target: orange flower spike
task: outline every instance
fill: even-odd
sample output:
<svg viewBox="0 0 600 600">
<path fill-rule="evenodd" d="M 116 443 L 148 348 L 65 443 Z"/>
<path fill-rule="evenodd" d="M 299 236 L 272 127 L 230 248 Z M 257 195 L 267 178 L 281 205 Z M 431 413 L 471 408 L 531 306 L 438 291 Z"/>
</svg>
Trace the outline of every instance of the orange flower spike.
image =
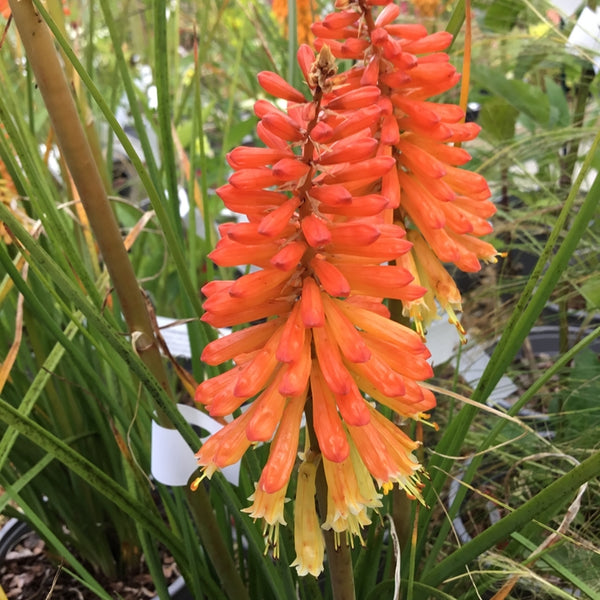
<svg viewBox="0 0 600 600">
<path fill-rule="evenodd" d="M 349 445 L 345 430 L 336 407 L 335 397 L 327 384 L 317 361 L 313 361 L 313 368 L 311 372 L 310 382 L 313 402 L 313 424 L 322 454 L 332 462 L 340 462 L 349 456 Z"/>
<path fill-rule="evenodd" d="M 298 575 L 302 576 L 309 573 L 316 577 L 323 571 L 324 542 L 315 503 L 316 487 L 316 477 L 317 465 L 311 462 L 303 462 L 299 467 L 294 517 L 296 559 L 290 565 L 296 567 Z"/>
</svg>

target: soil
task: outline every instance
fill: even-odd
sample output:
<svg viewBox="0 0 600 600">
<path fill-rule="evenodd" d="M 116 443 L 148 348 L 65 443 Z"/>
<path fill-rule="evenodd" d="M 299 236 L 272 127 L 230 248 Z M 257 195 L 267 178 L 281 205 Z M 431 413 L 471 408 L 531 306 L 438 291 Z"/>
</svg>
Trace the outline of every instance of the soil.
<svg viewBox="0 0 600 600">
<path fill-rule="evenodd" d="M 62 566 L 51 560 L 44 542 L 32 531 L 7 554 L 0 568 L 0 599 L 3 590 L 8 600 L 96 600 L 99 597 L 70 575 Z M 156 593 L 151 576 L 147 573 L 142 572 L 132 577 L 128 582 L 106 582 L 103 587 L 111 597 L 127 600 L 141 600 L 155 597 Z M 180 575 L 172 557 L 166 556 L 163 559 L 163 571 L 169 584 Z"/>
</svg>

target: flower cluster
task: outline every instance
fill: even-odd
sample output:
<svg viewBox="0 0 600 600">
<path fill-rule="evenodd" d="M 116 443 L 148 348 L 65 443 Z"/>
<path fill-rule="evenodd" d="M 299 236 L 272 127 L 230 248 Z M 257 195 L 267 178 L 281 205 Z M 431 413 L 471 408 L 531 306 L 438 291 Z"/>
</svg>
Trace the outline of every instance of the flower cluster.
<svg viewBox="0 0 600 600">
<path fill-rule="evenodd" d="M 303 414 L 307 423 L 306 443 L 298 473 L 294 519 L 297 572 L 317 575 L 323 567 L 322 527 L 353 538 L 369 521 L 369 510 L 381 506 L 379 489 L 385 493 L 396 483 L 412 497 L 420 498 L 420 465 L 412 452 L 419 446 L 376 408 L 385 406 L 402 418 L 423 419 L 435 405 L 434 395 L 419 383 L 432 374 L 421 333 L 391 320 L 385 299 L 400 299 L 409 314 L 425 324 L 435 311 L 434 295 L 450 312 L 460 307 L 460 296 L 440 261 L 452 262 L 467 270 L 479 269 L 479 258 L 494 260 L 495 250 L 478 238 L 490 230 L 483 219 L 492 212 L 487 185 L 480 176 L 458 169 L 470 156 L 451 144 L 476 137 L 478 126 L 462 123 L 463 113 L 455 105 L 430 103 L 427 99 L 454 86 L 459 78 L 441 50 L 451 41 L 446 34 L 428 35 L 421 26 L 393 24 L 400 9 L 385 0 L 337 0 L 342 9 L 313 26 L 318 54 L 302 45 L 297 57 L 309 97 L 272 72 L 258 74 L 262 89 L 287 105 L 285 110 L 262 98 L 256 102 L 257 134 L 265 147 L 238 147 L 226 157 L 233 171 L 227 184 L 216 190 L 228 209 L 246 216 L 248 221 L 221 225 L 221 239 L 209 257 L 220 267 L 253 264 L 254 270 L 236 280 L 209 282 L 202 290 L 206 297 L 203 320 L 217 328 L 256 323 L 209 343 L 201 357 L 210 366 L 233 361 L 234 367 L 198 385 L 196 399 L 215 417 L 226 417 L 241 408 L 241 414 L 208 439 L 196 455 L 204 474 L 193 483 L 240 459 L 254 443 L 270 442 L 270 452 L 247 511 L 255 518 L 264 518 L 267 538 L 277 552 L 278 526 L 285 523 L 284 506 L 289 480 L 296 463 Z M 315 495 L 318 470 L 322 468 L 327 488 L 327 505 L 320 507 L 325 522 L 319 524 Z M 336 57 L 356 60 L 352 69 L 337 75 Z M 374 20 L 371 5 L 385 5 Z"/>
<path fill-rule="evenodd" d="M 451 89 L 461 79 L 444 51 L 453 37 L 444 31 L 429 35 L 421 24 L 395 24 L 401 8 L 389 1 L 337 0 L 344 10 L 331 14 L 313 26 L 317 48 L 327 45 L 336 57 L 356 60 L 357 64 L 346 73 L 347 86 L 378 85 L 382 93 L 378 102 L 382 114 L 379 137 L 383 154 L 394 158 L 396 165 L 383 179 L 382 192 L 396 209 L 395 220 L 414 232 L 408 236 L 417 246 L 399 261 L 428 291 L 423 298 L 405 304 L 405 314 L 415 319 L 418 330 L 423 334 L 426 326 L 437 314 L 434 298 L 439 302 L 463 334 L 454 312 L 461 309 L 460 294 L 441 262 L 453 263 L 463 271 L 474 272 L 480 270 L 480 259 L 495 262 L 497 253 L 494 247 L 480 238 L 493 230 L 487 219 L 495 213 L 496 207 L 490 200 L 490 190 L 483 176 L 458 168 L 470 160 L 470 155 L 459 144 L 474 139 L 480 130 L 477 124 L 464 122 L 464 113 L 457 105 L 434 102 L 427 100 Z M 386 4 L 374 19 L 371 4 Z"/>
</svg>

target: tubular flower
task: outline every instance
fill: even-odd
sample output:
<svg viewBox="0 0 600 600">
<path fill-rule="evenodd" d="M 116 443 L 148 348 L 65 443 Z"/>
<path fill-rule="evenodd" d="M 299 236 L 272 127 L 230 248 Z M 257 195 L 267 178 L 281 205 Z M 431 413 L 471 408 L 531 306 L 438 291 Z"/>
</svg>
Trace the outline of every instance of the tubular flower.
<svg viewBox="0 0 600 600">
<path fill-rule="evenodd" d="M 465 114 L 458 106 L 433 102 L 428 99 L 452 88 L 460 78 L 444 50 L 453 38 L 449 33 L 439 32 L 429 35 L 422 25 L 394 23 L 400 12 L 400 7 L 390 1 L 340 0 L 335 4 L 344 10 L 328 15 L 324 20 L 313 25 L 317 49 L 327 44 L 335 56 L 357 61 L 354 67 L 337 77 L 336 82 L 349 95 L 367 87 L 378 87 L 381 93 L 376 103 L 380 110 L 374 136 L 378 141 L 377 156 L 394 158 L 395 166 L 383 175 L 381 191 L 395 210 L 395 221 L 407 229 L 417 229 L 439 261 L 454 264 L 463 271 L 475 272 L 481 268 L 480 260 L 495 262 L 498 254 L 493 246 L 479 238 L 493 231 L 487 220 L 496 212 L 487 183 L 481 175 L 459 168 L 470 160 L 470 154 L 455 144 L 474 139 L 480 128 L 475 123 L 464 123 Z M 428 315 L 434 308 L 433 297 L 441 299 L 434 289 L 428 288 L 428 292 L 422 299 L 408 301 L 409 314 L 413 315 L 415 306 Z M 374 19 L 371 6 L 384 4 Z M 460 306 L 460 299 L 445 305 L 456 308 Z M 427 278 L 419 282 L 427 288 Z M 408 259 L 404 259 L 401 266 L 407 267 Z M 450 313 L 451 320 L 457 322 L 454 315 Z M 420 321 L 430 321 L 429 316 Z"/>
<path fill-rule="evenodd" d="M 209 257 L 221 267 L 252 263 L 258 270 L 231 281 L 212 281 L 205 286 L 204 321 L 218 328 L 254 321 L 263 321 L 207 344 L 201 359 L 212 366 L 233 360 L 232 369 L 198 385 L 196 398 L 213 416 L 226 416 L 246 404 L 244 412 L 207 440 L 196 456 L 205 476 L 238 460 L 255 441 L 271 442 L 270 453 L 252 499 L 251 516 L 266 519 L 268 543 L 276 544 L 278 526 L 284 523 L 283 506 L 287 485 L 296 461 L 302 417 L 305 407 L 310 429 L 311 452 L 319 458 L 301 466 L 295 512 L 298 573 L 318 573 L 322 567 L 322 541 L 315 531 L 314 473 L 316 463 L 322 459 L 329 495 L 325 528 L 360 536 L 360 528 L 369 522 L 367 511 L 380 505 L 373 479 L 384 491 L 396 483 L 418 497 L 420 467 L 412 453 L 417 444 L 406 440 L 400 430 L 365 401 L 365 394 L 407 418 L 421 419 L 435 404 L 435 397 L 417 383 L 431 375 L 427 351 L 418 333 L 390 320 L 383 297 L 415 302 L 426 290 L 414 284 L 412 274 L 398 265 L 388 264 L 411 250 L 403 226 L 393 223 L 392 205 L 382 191 L 382 180 L 395 166 L 395 158 L 378 153 L 379 143 L 374 137 L 382 111 L 376 104 L 381 92 L 376 85 L 352 89 L 337 84 L 334 58 L 326 46 L 316 55 L 303 45 L 297 56 L 311 95 L 308 99 L 274 73 L 260 73 L 258 79 L 265 91 L 287 101 L 287 111 L 261 99 L 256 103 L 257 131 L 266 148 L 239 147 L 227 156 L 233 171 L 228 183 L 216 191 L 227 207 L 245 213 L 248 222 L 221 225 L 221 239 Z"/>
</svg>

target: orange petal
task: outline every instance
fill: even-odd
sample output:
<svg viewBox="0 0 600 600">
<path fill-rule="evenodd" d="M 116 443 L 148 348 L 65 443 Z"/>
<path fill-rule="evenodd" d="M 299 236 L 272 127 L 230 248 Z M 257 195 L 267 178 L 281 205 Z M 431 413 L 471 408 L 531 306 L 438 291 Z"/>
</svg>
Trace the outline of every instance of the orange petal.
<svg viewBox="0 0 600 600">
<path fill-rule="evenodd" d="M 281 368 L 272 382 L 258 397 L 252 404 L 252 415 L 246 427 L 246 436 L 251 442 L 266 441 L 270 440 L 282 416 L 285 405 L 285 398 L 279 391 L 279 387 L 283 373 Z"/>
<path fill-rule="evenodd" d="M 306 244 L 299 241 L 295 241 L 287 244 L 272 257 L 270 261 L 271 264 L 278 269 L 285 271 L 289 271 L 298 266 L 307 248 Z"/>
<path fill-rule="evenodd" d="M 351 321 L 347 318 L 345 314 L 338 309 L 336 304 L 326 295 L 323 295 L 323 303 L 330 331 L 332 332 L 345 358 L 353 363 L 364 362 L 370 359 L 371 353 L 361 336 Z"/>
<path fill-rule="evenodd" d="M 352 381 L 349 372 L 342 360 L 340 350 L 330 328 L 327 324 L 322 327 L 317 327 L 312 329 L 314 344 L 321 371 L 330 389 L 336 394 L 346 394 L 351 391 Z"/>
<path fill-rule="evenodd" d="M 300 357 L 304 344 L 305 332 L 305 328 L 302 322 L 300 312 L 300 303 L 296 302 L 283 328 L 282 336 L 277 348 L 276 353 L 277 360 L 286 363 L 291 363 L 295 361 Z"/>
<path fill-rule="evenodd" d="M 283 231 L 290 221 L 301 201 L 296 197 L 292 197 L 267 215 L 261 220 L 258 231 L 264 235 L 274 237 L 278 235 Z"/>
<path fill-rule="evenodd" d="M 307 330 L 305 337 L 304 345 L 301 352 L 295 361 L 287 364 L 284 368 L 284 372 L 279 389 L 280 393 L 287 397 L 295 397 L 305 393 L 312 365 L 311 360 L 311 348 L 312 338 L 311 331 Z"/>
<path fill-rule="evenodd" d="M 314 248 L 318 248 L 328 244 L 331 240 L 331 233 L 325 221 L 313 214 L 311 214 L 301 220 L 302 231 L 308 244 Z"/>
<path fill-rule="evenodd" d="M 309 263 L 323 288 L 332 296 L 337 297 L 345 297 L 349 295 L 351 290 L 349 282 L 339 269 L 335 266 L 322 258 L 315 256 Z"/>
<path fill-rule="evenodd" d="M 279 363 L 275 355 L 275 351 L 279 343 L 283 333 L 283 328 L 279 327 L 267 342 L 263 348 L 259 350 L 253 358 L 243 366 L 239 373 L 234 389 L 234 395 L 240 397 L 250 398 L 258 393 L 267 385 Z"/>
<path fill-rule="evenodd" d="M 341 415 L 345 423 L 357 426 L 362 426 L 370 421 L 370 416 L 369 407 L 356 384 L 352 381 L 351 391 L 343 395 L 335 394 L 335 399 Z"/>
<path fill-rule="evenodd" d="M 341 462 L 349 456 L 350 450 L 344 427 L 337 411 L 335 399 L 320 370 L 317 361 L 313 361 L 313 366 L 310 379 L 313 404 L 313 424 L 321 452 L 325 457 L 333 462 Z"/>
<path fill-rule="evenodd" d="M 289 399 L 286 403 L 280 423 L 271 446 L 268 459 L 263 469 L 258 483 L 258 487 L 268 493 L 274 493 L 287 485 L 297 456 L 299 436 L 303 411 L 306 400 L 306 394 Z"/>
<path fill-rule="evenodd" d="M 210 365 L 217 365 L 231 359 L 239 354 L 251 352 L 262 347 L 271 336 L 277 328 L 282 327 L 282 321 L 279 319 L 275 319 L 246 328 L 217 339 L 209 343 L 204 349 L 201 356 L 201 361 Z"/>
<path fill-rule="evenodd" d="M 258 73 L 257 78 L 260 85 L 266 92 L 276 97 L 293 102 L 301 103 L 306 101 L 304 95 L 281 77 L 275 73 L 267 71 Z"/>
<path fill-rule="evenodd" d="M 301 318 L 305 327 L 319 327 L 324 325 L 325 320 L 321 292 L 317 284 L 312 277 L 304 277 L 301 301 Z"/>
</svg>

